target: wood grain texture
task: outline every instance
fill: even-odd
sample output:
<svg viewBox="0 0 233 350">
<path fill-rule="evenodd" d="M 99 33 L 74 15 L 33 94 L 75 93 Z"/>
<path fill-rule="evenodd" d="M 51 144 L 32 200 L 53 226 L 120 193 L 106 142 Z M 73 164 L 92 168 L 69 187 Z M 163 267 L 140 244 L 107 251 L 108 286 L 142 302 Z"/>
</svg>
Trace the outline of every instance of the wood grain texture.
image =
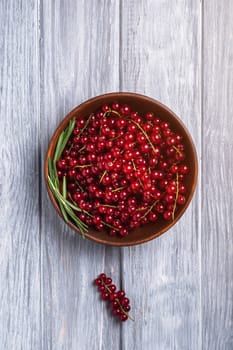
<svg viewBox="0 0 233 350">
<path fill-rule="evenodd" d="M 192 204 L 180 221 L 167 233 L 156 240 L 142 246 L 124 249 L 123 260 L 123 276 L 125 289 L 131 291 L 136 322 L 125 325 L 123 330 L 122 349 L 187 349 L 192 350 L 201 349 L 200 288 L 200 233 L 198 221 L 199 217 L 198 200 L 199 196 L 197 192 Z M 122 1 L 122 40 L 121 44 L 122 52 L 122 89 L 141 92 L 157 99 L 166 104 L 176 112 L 186 124 L 194 138 L 199 152 L 201 141 L 200 137 L 201 123 L 199 85 L 200 61 L 199 57 L 200 43 L 200 9 L 198 1 Z"/>
<path fill-rule="evenodd" d="M 0 4 L 0 116 L 1 123 L 0 132 L 0 155 L 1 159 L 0 174 L 0 293 L 0 349 L 41 349 L 40 330 L 40 273 L 39 194 L 38 128 L 39 120 L 39 81 L 38 77 L 39 61 L 38 49 L 39 43 L 38 7 L 33 1 L 22 2 L 3 0 Z"/>
<path fill-rule="evenodd" d="M 233 42 L 233 3 L 229 0 L 181 0 L 177 1 L 161 0 L 100 0 L 96 1 L 80 0 L 30 0 L 24 1 L 2 0 L 0 4 L 0 154 L 1 158 L 0 177 L 0 350 L 102 350 L 109 349 L 140 350 L 233 350 L 233 266 L 232 209 L 233 169 L 232 150 Z M 199 156 L 199 185 L 191 205 L 178 224 L 163 236 L 144 245 L 121 249 L 102 246 L 83 239 L 69 229 L 57 215 L 49 200 L 44 186 L 43 171 L 44 158 L 48 143 L 56 126 L 68 111 L 86 99 L 99 94 L 119 90 L 144 93 L 163 102 L 180 116 L 193 136 Z M 92 280 L 102 271 L 110 274 L 117 285 L 124 287 L 131 301 L 133 321 L 119 325 L 111 316 L 92 284 Z"/>
<path fill-rule="evenodd" d="M 41 45 L 41 131 L 42 167 L 49 139 L 52 135 L 55 127 L 72 108 L 88 98 L 111 90 L 115 91 L 119 89 L 119 5 L 118 1 L 102 1 L 92 2 L 84 1 L 44 1 L 41 13 L 42 38 Z M 110 316 L 105 304 L 99 300 L 99 295 L 96 289 L 92 284 L 93 279 L 103 271 L 110 274 L 117 284 L 120 276 L 120 252 L 118 248 L 105 247 L 83 239 L 66 227 L 58 217 L 43 187 L 42 228 L 42 336 L 44 349 L 95 349 L 120 348 L 120 325 Z"/>
<path fill-rule="evenodd" d="M 225 0 L 220 2 L 216 0 L 204 2 L 203 48 L 203 138 L 203 170 L 202 177 L 203 181 L 202 192 L 203 209 L 202 224 L 202 296 L 203 338 L 203 349 L 214 349 L 228 350 L 233 349 L 233 253 L 232 216 L 233 199 L 232 195 L 233 183 L 233 161 L 232 157 L 233 141 L 232 137 L 233 123 L 233 107 L 232 103 L 233 93 L 233 2 Z"/>
</svg>

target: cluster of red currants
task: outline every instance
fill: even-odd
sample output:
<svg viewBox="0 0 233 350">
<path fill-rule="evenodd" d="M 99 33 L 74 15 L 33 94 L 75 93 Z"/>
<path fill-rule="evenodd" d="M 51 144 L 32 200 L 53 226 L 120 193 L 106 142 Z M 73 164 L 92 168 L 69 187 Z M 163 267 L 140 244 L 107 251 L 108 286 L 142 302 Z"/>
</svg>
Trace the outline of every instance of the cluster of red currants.
<svg viewBox="0 0 233 350">
<path fill-rule="evenodd" d="M 102 273 L 94 280 L 94 284 L 99 288 L 97 289 L 101 292 L 101 296 L 102 300 L 108 300 L 110 303 L 112 307 L 112 313 L 117 316 L 118 316 L 121 321 L 125 321 L 130 317 L 128 313 L 130 310 L 129 299 L 125 296 L 125 292 L 122 290 L 116 291 L 116 287 L 113 283 L 112 285 L 112 280 L 111 278 L 106 276 L 106 274 Z"/>
<path fill-rule="evenodd" d="M 186 201 L 186 187 L 184 183 L 184 178 L 189 169 L 185 161 L 185 147 L 182 141 L 182 136 L 171 129 L 169 123 L 160 119 L 151 112 L 142 115 L 132 110 L 128 105 L 122 105 L 115 102 L 109 105 L 102 105 L 101 109 L 87 117 L 78 118 L 71 136 L 57 164 L 57 172 L 60 179 L 65 176 L 67 180 L 67 192 L 70 200 L 83 211 L 76 213 L 80 220 L 100 231 L 106 228 L 111 235 L 119 235 L 123 237 L 131 230 L 145 224 L 156 221 L 160 217 L 166 220 L 174 220 L 175 214 L 179 205 L 184 205 Z"/>
</svg>

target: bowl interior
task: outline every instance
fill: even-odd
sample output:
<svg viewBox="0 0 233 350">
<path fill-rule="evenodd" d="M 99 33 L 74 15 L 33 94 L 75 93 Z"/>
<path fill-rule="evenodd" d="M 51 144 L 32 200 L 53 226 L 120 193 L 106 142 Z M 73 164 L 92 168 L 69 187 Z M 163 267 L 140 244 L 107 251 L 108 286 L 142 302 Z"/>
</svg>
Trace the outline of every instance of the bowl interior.
<svg viewBox="0 0 233 350">
<path fill-rule="evenodd" d="M 132 111 L 137 111 L 142 115 L 149 111 L 153 112 L 157 116 L 161 119 L 169 122 L 172 130 L 183 136 L 183 141 L 186 151 L 186 163 L 189 167 L 190 170 L 186 176 L 184 182 L 187 188 L 186 204 L 178 207 L 174 221 L 170 222 L 167 222 L 162 219 L 157 220 L 155 223 L 151 223 L 130 231 L 129 235 L 123 238 L 108 235 L 105 231 L 101 232 L 98 232 L 91 228 L 86 235 L 86 237 L 99 243 L 117 246 L 125 246 L 143 243 L 157 237 L 172 227 L 179 219 L 181 217 L 191 201 L 196 186 L 197 176 L 197 160 L 196 151 L 190 135 L 188 131 L 180 119 L 169 109 L 157 101 L 145 96 L 131 93 L 112 93 L 99 96 L 89 100 L 77 107 L 68 114 L 59 125 L 52 138 L 49 145 L 45 163 L 45 175 L 48 193 L 53 204 L 58 213 L 61 215 L 60 210 L 48 186 L 47 180 L 48 174 L 48 157 L 53 157 L 56 146 L 57 140 L 60 134 L 66 127 L 70 119 L 86 116 L 100 108 L 102 104 L 117 101 L 122 104 L 126 103 L 130 105 Z M 69 225 L 78 232 L 75 225 L 71 224 Z"/>
</svg>

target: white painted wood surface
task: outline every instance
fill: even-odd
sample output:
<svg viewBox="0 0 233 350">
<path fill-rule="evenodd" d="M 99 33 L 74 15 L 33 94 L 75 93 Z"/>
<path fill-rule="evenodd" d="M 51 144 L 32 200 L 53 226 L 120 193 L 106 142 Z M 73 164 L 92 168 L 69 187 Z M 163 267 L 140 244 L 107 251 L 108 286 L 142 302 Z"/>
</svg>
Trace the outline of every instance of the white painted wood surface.
<svg viewBox="0 0 233 350">
<path fill-rule="evenodd" d="M 144 350 L 233 350 L 233 292 L 232 181 L 233 163 L 232 159 L 233 37 L 233 4 L 231 0 L 182 0 L 178 1 L 160 0 L 100 0 L 96 1 L 74 0 L 61 1 L 30 0 L 24 1 L 0 0 L 0 141 L 1 166 L 0 171 L 0 223 L 0 349 L 9 350 L 111 349 Z M 54 129 L 66 113 L 85 99 L 106 92 L 119 90 L 140 92 L 160 100 L 174 110 L 184 121 L 193 136 L 199 156 L 199 182 L 195 196 L 188 210 L 177 225 L 163 236 L 144 245 L 121 249 L 101 246 L 80 238 L 71 231 L 56 214 L 50 203 L 44 186 L 43 165 L 46 148 Z M 135 322 L 129 321 L 122 325 L 114 321 L 92 285 L 92 280 L 101 271 L 109 273 L 118 285 L 122 284 L 130 298 Z"/>
</svg>

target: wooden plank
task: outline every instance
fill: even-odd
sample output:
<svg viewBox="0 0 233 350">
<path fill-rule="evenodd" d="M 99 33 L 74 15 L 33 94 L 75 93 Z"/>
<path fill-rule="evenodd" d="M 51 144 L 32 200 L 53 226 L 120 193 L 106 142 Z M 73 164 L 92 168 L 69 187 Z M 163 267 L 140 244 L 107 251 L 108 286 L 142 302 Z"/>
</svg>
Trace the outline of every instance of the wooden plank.
<svg viewBox="0 0 233 350">
<path fill-rule="evenodd" d="M 43 159 L 50 138 L 56 126 L 68 111 L 81 102 L 90 97 L 106 92 L 119 89 L 119 1 L 100 1 L 102 2 L 78 1 L 43 1 L 43 6 L 41 14 L 42 38 L 41 57 L 41 107 L 41 131 L 42 151 Z M 110 274 L 117 283 L 119 278 L 120 258 L 120 249 L 101 246 L 83 239 L 64 225 L 53 209 L 44 190 L 42 198 L 42 263 L 43 281 L 42 289 L 43 335 L 43 348 L 48 349 L 93 349 L 118 348 L 120 340 L 120 327 L 109 314 L 105 304 L 99 300 L 98 292 L 92 285 L 92 281 L 102 270 Z"/>
<path fill-rule="evenodd" d="M 122 349 L 187 349 L 192 350 L 201 349 L 200 290 L 200 258 L 199 201 L 200 197 L 198 191 L 191 205 L 178 224 L 167 233 L 156 240 L 143 245 L 123 249 L 123 285 L 131 300 L 135 322 L 127 322 L 123 328 Z M 201 141 L 200 137 L 201 125 L 199 84 L 200 68 L 200 12 L 199 1 L 195 0 L 189 1 L 126 1 L 122 1 L 122 12 L 121 54 L 122 90 L 128 90 L 143 93 L 155 98 L 166 104 L 178 114 L 189 129 L 195 141 L 199 152 Z"/>
<path fill-rule="evenodd" d="M 232 100 L 233 92 L 233 2 L 225 0 L 221 1 L 204 1 L 204 22 L 203 27 L 204 31 L 203 46 L 203 167 L 202 183 L 203 206 L 202 239 L 202 285 L 203 349 L 216 349 L 229 350 L 233 348 L 233 300 L 232 296 L 233 284 L 233 263 L 232 209 L 233 203 L 232 191 L 233 187 L 232 175 L 233 169 L 232 149 L 233 145 L 232 136 L 233 122 L 232 118 L 233 112 Z"/>
<path fill-rule="evenodd" d="M 41 349 L 40 326 L 40 263 L 39 206 L 39 167 L 38 150 L 39 98 L 38 94 L 39 84 L 38 73 L 39 67 L 38 52 L 39 46 L 38 13 L 37 2 L 31 0 L 23 2 L 4 0 L 0 2 L 0 117 L 1 121 L 0 136 L 0 155 L 1 159 L 0 174 L 0 220 L 1 224 L 0 239 L 0 349 Z"/>
</svg>

